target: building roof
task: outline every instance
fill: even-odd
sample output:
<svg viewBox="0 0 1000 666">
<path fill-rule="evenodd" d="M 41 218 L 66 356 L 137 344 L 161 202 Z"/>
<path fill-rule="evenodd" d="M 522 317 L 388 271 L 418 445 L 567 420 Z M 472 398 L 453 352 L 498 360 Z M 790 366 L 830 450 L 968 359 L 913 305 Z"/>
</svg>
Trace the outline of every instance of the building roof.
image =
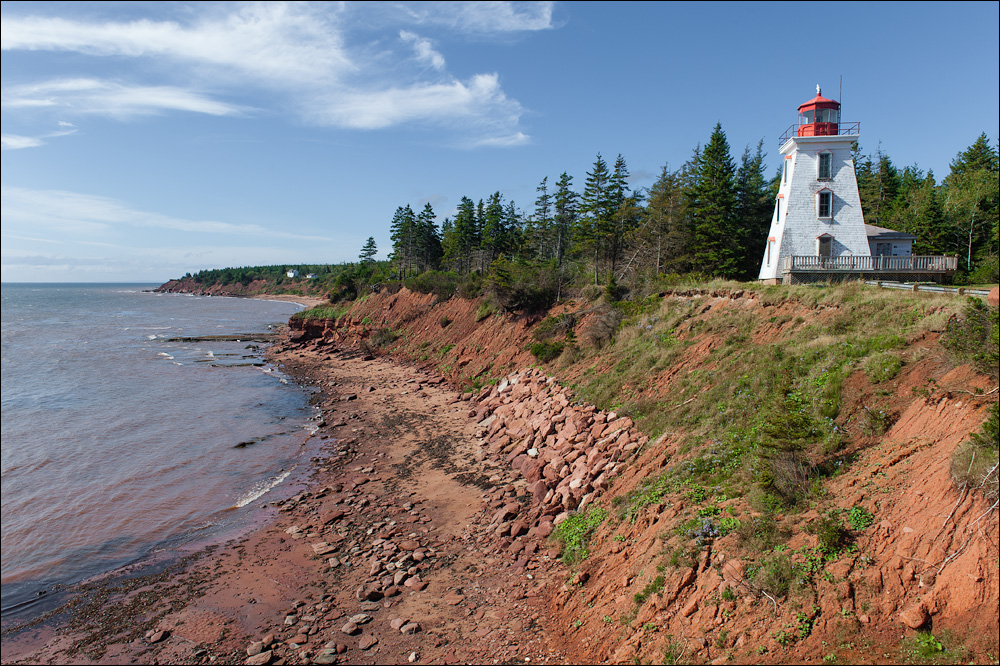
<svg viewBox="0 0 1000 666">
<path fill-rule="evenodd" d="M 916 240 L 918 236 L 904 232 L 889 229 L 868 224 L 865 224 L 866 234 L 869 239 L 872 239 L 885 241 L 890 240 Z"/>
</svg>

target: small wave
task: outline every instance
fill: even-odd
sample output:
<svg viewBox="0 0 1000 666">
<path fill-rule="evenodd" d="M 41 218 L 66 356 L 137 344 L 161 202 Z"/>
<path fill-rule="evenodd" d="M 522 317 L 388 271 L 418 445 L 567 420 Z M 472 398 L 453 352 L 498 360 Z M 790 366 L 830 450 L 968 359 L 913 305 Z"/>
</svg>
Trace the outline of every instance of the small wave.
<svg viewBox="0 0 1000 666">
<path fill-rule="evenodd" d="M 176 361 L 172 361 L 173 364 L 178 366 L 182 366 L 184 364 Z"/>
<path fill-rule="evenodd" d="M 165 352 L 160 352 L 156 355 L 164 357 L 168 360 L 172 360 L 174 357 L 169 354 Z"/>
<path fill-rule="evenodd" d="M 149 340 L 155 340 L 157 337 L 157 335 L 148 335 L 145 337 Z"/>
<path fill-rule="evenodd" d="M 260 498 L 287 478 L 290 474 L 292 470 L 288 470 L 269 480 L 263 481 L 257 484 L 237 500 L 234 508 L 241 508 Z"/>
</svg>

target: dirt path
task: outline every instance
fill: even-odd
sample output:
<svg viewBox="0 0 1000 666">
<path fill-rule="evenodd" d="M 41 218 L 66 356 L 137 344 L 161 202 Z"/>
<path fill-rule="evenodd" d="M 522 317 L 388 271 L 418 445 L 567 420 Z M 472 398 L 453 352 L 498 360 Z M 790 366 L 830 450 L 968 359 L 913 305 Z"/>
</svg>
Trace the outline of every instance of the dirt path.
<svg viewBox="0 0 1000 666">
<path fill-rule="evenodd" d="M 414 368 L 326 348 L 277 345 L 268 356 L 301 382 L 320 387 L 315 399 L 324 416 L 316 436 L 324 440 L 307 491 L 280 504 L 277 519 L 238 542 L 222 546 L 172 570 L 108 586 L 77 611 L 77 621 L 58 636 L 40 634 L 32 641 L 16 641 L 35 651 L 4 651 L 4 662 L 197 663 L 541 663 L 565 661 L 548 649 L 541 593 L 546 583 L 563 574 L 549 553 L 534 542 L 507 550 L 488 517 L 500 506 L 524 497 L 524 483 L 513 484 L 510 468 L 484 459 L 469 401 L 436 378 Z"/>
</svg>

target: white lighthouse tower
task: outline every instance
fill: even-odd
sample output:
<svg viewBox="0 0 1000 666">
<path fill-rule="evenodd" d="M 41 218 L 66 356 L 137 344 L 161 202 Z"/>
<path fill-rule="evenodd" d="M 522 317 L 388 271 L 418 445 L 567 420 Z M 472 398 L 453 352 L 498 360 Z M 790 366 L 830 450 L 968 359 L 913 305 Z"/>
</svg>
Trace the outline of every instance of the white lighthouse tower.
<svg viewBox="0 0 1000 666">
<path fill-rule="evenodd" d="M 780 154 L 782 158 L 781 181 L 758 279 L 770 284 L 815 280 L 825 274 L 841 274 L 870 260 L 871 254 L 862 212 L 852 156 L 852 146 L 859 140 L 859 123 L 843 124 L 840 119 L 840 102 L 822 97 L 817 85 L 817 96 L 798 107 L 799 119 L 781 138 Z"/>
</svg>

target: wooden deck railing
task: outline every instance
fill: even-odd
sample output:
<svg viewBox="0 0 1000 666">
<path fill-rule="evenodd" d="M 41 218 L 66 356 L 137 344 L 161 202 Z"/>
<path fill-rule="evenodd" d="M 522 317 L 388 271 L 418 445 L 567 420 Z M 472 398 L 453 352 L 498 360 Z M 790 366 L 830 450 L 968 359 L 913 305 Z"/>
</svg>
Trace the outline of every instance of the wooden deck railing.
<svg viewBox="0 0 1000 666">
<path fill-rule="evenodd" d="M 938 256 L 849 256 L 831 257 L 809 256 L 789 256 L 782 258 L 782 271 L 846 271 L 850 272 L 895 271 L 940 273 L 955 272 L 958 267 L 958 257 Z"/>
</svg>

